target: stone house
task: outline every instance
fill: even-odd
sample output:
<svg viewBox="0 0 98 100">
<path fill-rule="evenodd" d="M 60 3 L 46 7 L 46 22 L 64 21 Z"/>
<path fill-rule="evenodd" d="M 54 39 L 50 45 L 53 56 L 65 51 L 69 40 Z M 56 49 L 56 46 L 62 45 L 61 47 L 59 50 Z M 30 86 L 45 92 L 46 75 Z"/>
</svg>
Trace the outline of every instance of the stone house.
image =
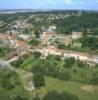
<svg viewBox="0 0 98 100">
<path fill-rule="evenodd" d="M 67 45 L 71 43 L 72 43 L 72 36 L 70 35 L 66 35 L 60 34 L 56 36 L 56 40 L 61 43 Z"/>
<path fill-rule="evenodd" d="M 97 63 L 98 65 L 98 56 L 93 56 L 93 62 Z"/>
<path fill-rule="evenodd" d="M 41 38 L 43 43 L 41 44 L 49 44 L 49 42 L 53 37 L 55 40 L 56 34 L 56 32 L 43 32 L 43 35 L 42 33 Z"/>
<path fill-rule="evenodd" d="M 72 39 L 78 39 L 82 37 L 83 37 L 83 32 L 72 32 Z"/>
</svg>

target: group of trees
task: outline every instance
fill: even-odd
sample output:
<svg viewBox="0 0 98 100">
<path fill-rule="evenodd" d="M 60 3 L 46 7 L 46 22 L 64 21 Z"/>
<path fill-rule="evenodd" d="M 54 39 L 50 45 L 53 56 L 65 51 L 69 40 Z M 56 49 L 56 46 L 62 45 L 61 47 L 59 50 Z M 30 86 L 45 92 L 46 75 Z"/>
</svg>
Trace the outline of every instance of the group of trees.
<svg viewBox="0 0 98 100">
<path fill-rule="evenodd" d="M 17 72 L 16 74 L 15 72 L 10 70 L 6 68 L 7 69 L 3 68 L 5 69 L 0 69 L 0 99 L 3 100 L 29 100 L 29 98 L 26 91 L 24 90 L 18 75 L 17 76 Z"/>
<path fill-rule="evenodd" d="M 4 32 L 10 29 L 11 25 L 13 21 L 17 19 L 18 18 L 15 14 L 14 16 L 6 14 L 0 14 L 0 21 L 3 21 L 3 23 L 0 27 L 0 32 Z M 9 24 L 10 22 L 11 24 Z"/>
<path fill-rule="evenodd" d="M 96 70 L 93 74 L 93 76 L 90 80 L 92 84 L 97 85 L 98 85 L 98 71 Z M 96 67 L 97 67 L 97 66 L 96 65 Z"/>
<path fill-rule="evenodd" d="M 57 43 L 57 48 L 67 50 L 78 51 L 85 52 L 89 52 L 93 51 L 98 53 L 97 50 L 98 52 L 98 37 L 93 35 L 89 36 L 86 35 L 84 36 L 83 37 L 76 40 L 73 40 L 71 44 L 70 42 L 70 44 L 66 46 L 66 45 L 61 43 Z M 79 43 L 80 45 L 81 46 L 77 46 L 77 47 L 73 45 Z"/>
<path fill-rule="evenodd" d="M 72 31 L 82 31 L 86 28 L 87 30 L 88 28 L 93 29 L 95 28 L 96 29 L 98 25 L 98 18 L 97 20 L 98 14 L 96 13 L 82 13 L 82 15 L 80 16 L 73 16 L 75 15 L 66 18 L 64 19 L 60 19 L 56 20 L 56 18 L 53 23 L 55 23 L 57 26 L 57 32 L 60 33 L 68 34 L 69 33 Z"/>
<path fill-rule="evenodd" d="M 17 60 L 13 62 L 11 62 L 11 65 L 17 68 L 21 67 L 20 66 L 23 62 L 23 61 L 22 57 L 19 57 L 18 60 Z"/>
<path fill-rule="evenodd" d="M 32 56 L 32 63 L 33 63 L 31 71 L 36 74 L 36 73 L 39 74 L 39 73 L 42 74 L 43 77 L 44 75 L 58 78 L 62 80 L 68 80 L 66 81 L 70 80 L 79 81 L 93 83 L 95 79 L 96 82 L 97 84 L 96 78 L 97 80 L 97 77 L 95 78 L 94 77 L 92 78 L 94 72 L 90 66 L 91 65 L 89 65 L 86 63 L 79 60 L 76 60 L 76 59 L 72 57 L 70 58 L 66 58 L 63 60 L 62 61 L 61 56 L 48 55 L 46 58 L 47 59 L 41 59 L 40 56 L 41 58 L 41 53 L 37 52 L 34 52 Z M 22 66 L 20 65 L 22 65 L 25 58 L 21 59 L 19 59 L 11 64 L 13 64 L 14 67 L 15 65 L 18 68 Z M 98 70 L 97 68 L 96 66 L 96 70 Z"/>
<path fill-rule="evenodd" d="M 87 67 L 85 66 L 87 65 L 80 61 L 76 61 L 74 58 L 70 58 L 63 60 L 65 61 L 60 60 L 60 57 L 56 56 L 49 55 L 45 60 L 41 60 L 43 59 L 39 60 L 39 62 L 37 64 L 33 65 L 32 70 L 33 73 L 42 73 L 44 75 L 55 77 L 56 77 L 62 80 L 71 80 L 72 78 L 72 74 L 71 73 L 73 72 L 72 68 L 73 70 L 74 66 L 78 68 L 76 69 L 83 68 Z M 79 70 L 75 70 L 77 71 Z"/>
<path fill-rule="evenodd" d="M 17 74 L 11 71 L 10 71 L 2 70 L 4 71 L 0 71 L 0 78 L 1 76 L 0 81 L 0 89 L 3 88 L 7 90 L 5 91 L 9 91 L 10 94 L 9 93 L 9 97 L 8 100 L 29 100 L 29 97 L 28 96 L 16 93 L 12 94 L 14 93 L 10 92 L 12 90 L 17 86 L 15 85 L 19 85 L 20 84 L 18 79 L 17 81 Z M 65 92 L 59 93 L 55 91 L 50 91 L 52 92 L 48 92 L 42 99 L 40 99 L 40 96 L 39 98 L 37 94 L 36 97 L 32 100 L 74 100 L 78 100 L 78 97 L 67 92 Z M 35 88 L 38 89 L 43 86 L 45 86 L 45 80 L 44 76 L 40 73 L 35 73 L 33 76 L 33 80 Z M 8 81 L 5 81 L 6 80 Z M 14 96 L 11 96 L 12 95 Z"/>
<path fill-rule="evenodd" d="M 8 90 L 11 90 L 15 88 L 15 85 L 20 85 L 20 83 L 18 77 L 18 76 L 15 72 L 11 71 L 7 70 L 9 71 L 5 70 L 1 70 L 3 71 L 0 71 L 0 85 L 3 89 L 4 88 Z"/>
<path fill-rule="evenodd" d="M 33 64 L 32 71 L 34 73 L 41 73 L 43 75 L 50 76 L 58 78 L 62 80 L 70 80 L 81 81 L 79 80 L 86 82 L 86 80 L 89 80 L 89 82 L 91 82 L 90 79 L 90 77 L 88 78 L 87 76 L 91 76 L 88 74 L 91 74 L 92 77 L 93 73 L 92 70 L 89 66 L 89 65 L 79 60 L 75 60 L 74 58 L 67 58 L 63 61 L 59 58 L 61 57 L 50 55 L 45 59 L 45 60 L 37 58 L 35 59 L 39 59 L 38 62 L 39 63 Z M 92 73 L 90 73 L 89 72 L 90 69 Z M 88 72 L 86 72 L 87 70 Z M 83 73 L 83 77 L 82 75 Z"/>
<path fill-rule="evenodd" d="M 91 50 L 95 50 L 98 49 L 98 38 L 96 37 L 86 37 L 88 36 L 81 38 L 80 40 L 82 44 L 83 49 L 84 48 L 88 48 L 87 47 L 91 49 Z"/>
<path fill-rule="evenodd" d="M 5 47 L 0 47 L 0 57 L 3 58 L 7 56 L 8 54 L 9 53 L 14 50 L 14 49 L 7 47 L 3 46 Z"/>
<path fill-rule="evenodd" d="M 38 15 L 38 17 L 36 14 L 36 17 L 32 19 L 30 19 L 30 23 L 31 23 L 36 27 L 40 27 L 39 29 L 41 30 L 42 25 L 43 26 L 56 25 L 57 27 L 57 33 L 70 34 L 71 34 L 72 31 L 84 31 L 84 30 L 89 28 L 93 30 L 94 30 L 96 29 L 98 25 L 98 21 L 97 16 L 98 18 L 98 13 L 92 13 L 94 12 L 88 13 L 89 12 L 84 12 L 80 15 L 76 14 L 77 13 L 73 11 L 74 15 L 70 12 L 69 15 L 69 17 L 61 18 L 64 17 L 67 13 L 68 15 L 68 12 L 62 13 L 63 12 L 59 13 L 61 12 L 58 13 L 62 15 L 62 17 L 58 19 L 55 18 L 55 13 L 54 16 L 54 20 L 51 19 L 47 20 L 48 17 L 49 19 L 49 13 L 47 17 L 47 14 L 42 15 Z M 40 19 L 39 21 L 34 19 L 36 19 L 36 18 Z M 60 16 L 58 15 L 57 15 L 58 17 Z"/>
<path fill-rule="evenodd" d="M 26 97 L 21 95 L 18 95 L 14 97 L 13 100 L 30 100 Z"/>
<path fill-rule="evenodd" d="M 34 38 L 32 38 L 29 42 L 29 44 L 33 46 L 36 46 L 41 43 L 40 42 L 38 39 Z"/>
<path fill-rule="evenodd" d="M 33 82 L 36 89 L 38 89 L 43 86 L 45 85 L 45 81 L 44 76 L 40 73 L 35 73 L 33 77 Z"/>
<path fill-rule="evenodd" d="M 89 29 L 87 28 L 93 29 L 93 30 L 97 28 L 98 24 L 98 13 L 90 12 L 91 13 L 87 12 L 82 12 L 82 14 L 80 15 L 78 15 L 78 11 L 56 11 L 56 13 L 50 12 L 45 12 L 44 14 L 40 15 L 39 14 L 43 12 L 41 12 L 35 13 L 35 17 L 29 19 L 28 23 L 32 23 L 32 27 L 33 26 L 36 28 L 40 27 L 39 28 L 40 31 L 43 31 L 41 30 L 42 26 L 46 26 L 44 27 L 51 25 L 56 25 L 57 27 L 57 33 L 70 34 L 72 30 L 73 31 L 83 31 L 85 29 Z M 34 13 L 18 13 L 20 14 L 16 13 L 18 14 L 12 14 L 15 16 L 9 15 L 0 15 L 2 21 L 6 22 L 4 23 L 7 23 L 0 27 L 1 32 L 2 31 L 7 31 L 11 26 L 8 25 L 8 24 L 17 19 L 20 19 L 20 15 L 21 16 L 24 18 L 22 19 L 29 18 L 29 16 L 30 16 Z M 51 18 L 51 13 L 52 15 L 55 19 L 49 19 L 48 21 L 48 18 Z M 69 17 L 62 18 L 62 17 L 66 16 L 66 14 L 68 15 L 69 13 Z M 38 36 L 38 32 L 39 34 L 38 30 L 36 31 L 34 32 L 37 33 L 36 35 Z M 57 16 L 59 17 L 59 18 L 60 19 L 56 19 L 55 16 Z M 63 16 L 61 17 L 58 16 L 60 16 Z"/>
<path fill-rule="evenodd" d="M 59 93 L 55 91 L 50 91 L 52 92 L 49 92 L 41 99 L 39 97 L 35 97 L 34 100 L 79 100 L 80 99 L 76 96 L 67 92 L 65 92 Z"/>
<path fill-rule="evenodd" d="M 57 93 L 59 92 L 53 91 L 51 92 L 50 92 L 42 99 L 45 100 L 79 100 L 78 97 L 67 92 Z"/>
</svg>

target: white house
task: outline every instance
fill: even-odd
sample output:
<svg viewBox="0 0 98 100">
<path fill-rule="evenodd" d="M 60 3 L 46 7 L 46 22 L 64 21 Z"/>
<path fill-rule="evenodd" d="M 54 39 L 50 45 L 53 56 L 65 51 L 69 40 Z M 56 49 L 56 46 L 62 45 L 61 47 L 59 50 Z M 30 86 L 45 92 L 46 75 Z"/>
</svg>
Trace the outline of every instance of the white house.
<svg viewBox="0 0 98 100">
<path fill-rule="evenodd" d="M 93 62 L 97 63 L 98 65 L 98 56 L 94 56 L 93 58 Z"/>
<path fill-rule="evenodd" d="M 72 39 L 77 39 L 83 37 L 83 32 L 72 32 Z"/>
<path fill-rule="evenodd" d="M 20 34 L 19 33 L 18 38 L 20 38 L 24 40 L 28 40 L 31 36 L 26 34 Z"/>
<path fill-rule="evenodd" d="M 56 30 L 56 26 L 55 25 L 53 26 L 49 26 L 49 31 L 53 31 Z"/>
</svg>

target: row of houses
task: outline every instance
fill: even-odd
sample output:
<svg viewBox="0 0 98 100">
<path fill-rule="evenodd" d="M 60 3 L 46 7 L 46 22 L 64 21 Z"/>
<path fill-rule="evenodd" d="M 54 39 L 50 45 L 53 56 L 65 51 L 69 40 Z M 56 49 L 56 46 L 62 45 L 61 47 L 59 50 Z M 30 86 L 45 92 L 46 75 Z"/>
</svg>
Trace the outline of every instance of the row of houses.
<svg viewBox="0 0 98 100">
<path fill-rule="evenodd" d="M 5 34 L 0 33 L 0 38 L 1 46 L 7 46 L 11 47 L 16 48 L 19 46 L 17 42 L 16 37 Z"/>
<path fill-rule="evenodd" d="M 57 34 L 56 32 L 52 31 L 45 31 L 47 32 L 43 32 L 42 36 L 41 34 L 41 39 L 43 42 L 43 44 L 50 44 L 51 41 L 54 40 L 52 41 L 56 40 L 67 45 L 73 41 L 71 40 L 73 40 L 83 37 L 83 32 L 72 32 L 71 35 L 69 35 Z"/>
<path fill-rule="evenodd" d="M 14 36 L 12 36 L 5 34 L 0 33 L 0 47 L 8 47 L 16 49 L 14 50 L 16 51 L 12 51 L 9 55 L 8 53 L 8 56 L 10 58 L 14 56 L 18 56 L 16 55 L 20 56 L 27 53 L 28 51 L 28 45 L 25 44 L 25 42 L 17 40 L 18 39 Z"/>
<path fill-rule="evenodd" d="M 19 20 L 17 20 L 11 24 L 11 28 L 10 26 L 9 30 L 6 31 L 7 34 L 11 34 L 15 35 L 20 33 L 24 33 L 25 29 L 32 29 L 33 27 L 33 25 L 29 23 L 28 24 L 28 19 L 23 19 L 25 20 L 21 19 Z M 25 34 L 26 34 L 26 33 L 25 32 Z"/>
<path fill-rule="evenodd" d="M 75 52 L 71 51 L 61 50 L 58 49 L 53 47 L 48 47 L 50 48 L 37 48 L 33 50 L 33 52 L 37 51 L 35 52 L 40 52 L 42 55 L 41 59 L 42 58 L 46 58 L 49 54 L 53 55 L 57 55 L 62 57 L 63 59 L 68 58 L 74 57 L 77 61 L 78 60 L 85 62 L 89 64 L 96 63 L 98 64 L 98 56 L 93 55 L 93 56 L 86 53 Z"/>
</svg>

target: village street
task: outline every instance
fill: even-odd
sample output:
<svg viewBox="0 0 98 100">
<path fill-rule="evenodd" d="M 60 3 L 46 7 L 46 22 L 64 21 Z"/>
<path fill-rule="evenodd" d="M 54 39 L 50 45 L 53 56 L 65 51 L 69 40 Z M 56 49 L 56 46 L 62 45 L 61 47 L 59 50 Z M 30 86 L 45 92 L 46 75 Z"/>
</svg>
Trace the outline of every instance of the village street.
<svg viewBox="0 0 98 100">
<path fill-rule="evenodd" d="M 16 54 L 22 56 L 23 55 L 32 52 L 30 53 L 35 52 L 39 52 L 44 56 L 46 57 L 47 56 L 50 54 L 54 55 L 58 55 L 64 58 L 74 57 L 76 59 L 80 59 L 82 61 L 90 63 L 98 63 L 98 56 L 96 55 L 86 53 L 74 51 L 69 50 L 65 50 L 57 49 L 56 47 L 48 46 L 44 47 L 42 46 L 38 46 L 31 48 L 33 47 L 26 43 L 28 42 L 25 41 L 17 40 L 15 36 L 13 36 L 1 34 L 0 37 L 2 38 L 0 39 L 7 40 L 7 44 L 9 41 L 10 45 L 9 46 L 13 48 L 17 48 L 16 49 L 15 53 L 18 53 Z M 11 58 L 16 59 L 18 58 L 16 57 L 17 58 L 13 58 L 13 53 Z"/>
</svg>

